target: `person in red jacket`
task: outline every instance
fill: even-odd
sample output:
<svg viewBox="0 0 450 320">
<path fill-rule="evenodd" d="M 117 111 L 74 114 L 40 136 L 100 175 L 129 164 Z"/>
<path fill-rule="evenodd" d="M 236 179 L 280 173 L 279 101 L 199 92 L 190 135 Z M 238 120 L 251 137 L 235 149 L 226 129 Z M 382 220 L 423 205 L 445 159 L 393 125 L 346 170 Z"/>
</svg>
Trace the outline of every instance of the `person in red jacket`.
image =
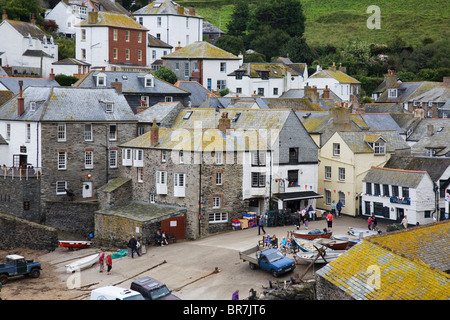
<svg viewBox="0 0 450 320">
<path fill-rule="evenodd" d="M 331 231 L 332 228 L 333 216 L 331 212 L 328 212 L 326 219 L 327 221 L 328 231 Z"/>
<path fill-rule="evenodd" d="M 106 258 L 107 273 L 108 275 L 111 274 L 112 264 L 112 259 L 111 254 L 108 254 Z"/>
</svg>

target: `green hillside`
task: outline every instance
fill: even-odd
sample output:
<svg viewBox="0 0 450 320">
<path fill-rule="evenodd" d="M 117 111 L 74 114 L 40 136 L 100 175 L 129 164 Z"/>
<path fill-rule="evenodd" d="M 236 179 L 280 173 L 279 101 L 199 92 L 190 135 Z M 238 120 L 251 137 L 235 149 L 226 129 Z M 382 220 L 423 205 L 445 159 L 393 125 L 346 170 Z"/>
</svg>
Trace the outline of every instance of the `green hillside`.
<svg viewBox="0 0 450 320">
<path fill-rule="evenodd" d="M 303 6 L 303 10 L 306 17 L 306 27 L 305 36 L 310 46 L 315 46 L 329 44 L 339 47 L 349 39 L 356 38 L 363 39 L 370 43 L 386 44 L 397 34 L 410 45 L 415 46 L 420 45 L 424 38 L 430 38 L 435 41 L 450 38 L 450 2 L 446 0 L 425 1 L 421 0 L 400 0 L 396 1 L 388 0 L 300 0 Z M 213 0 L 209 1 L 177 1 L 184 6 L 194 5 L 198 14 L 202 15 L 205 19 L 225 31 L 227 23 L 234 7 L 231 1 Z M 368 29 L 366 23 L 371 14 L 365 12 L 370 5 L 375 5 L 379 7 L 381 12 L 381 29 Z M 257 4 L 256 0 L 249 0 L 253 4 Z"/>
</svg>

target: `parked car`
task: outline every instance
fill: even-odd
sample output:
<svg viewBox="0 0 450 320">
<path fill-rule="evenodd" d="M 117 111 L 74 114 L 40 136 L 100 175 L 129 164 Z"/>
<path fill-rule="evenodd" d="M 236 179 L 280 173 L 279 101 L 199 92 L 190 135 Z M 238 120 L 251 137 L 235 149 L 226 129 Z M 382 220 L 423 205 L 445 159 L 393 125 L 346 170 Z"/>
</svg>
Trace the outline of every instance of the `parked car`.
<svg viewBox="0 0 450 320">
<path fill-rule="evenodd" d="M 165 284 L 158 281 L 158 280 L 148 277 L 144 277 L 133 281 L 130 286 L 130 289 L 134 290 L 142 294 L 143 298 L 147 300 L 181 300 L 180 298 L 172 294 Z"/>
<path fill-rule="evenodd" d="M 91 291 L 91 300 L 144 300 L 143 296 L 138 292 L 128 289 L 119 287 L 111 286 L 107 286 L 98 288 Z"/>
<path fill-rule="evenodd" d="M 24 275 L 34 278 L 38 278 L 40 275 L 40 270 L 42 270 L 41 264 L 30 259 L 26 259 L 22 256 L 14 254 L 12 255 L 6 255 L 6 263 L 0 265 L 0 282 L 3 284 L 7 283 L 9 277 Z"/>
<path fill-rule="evenodd" d="M 240 258 L 244 261 L 248 261 L 251 269 L 257 269 L 258 267 L 262 269 L 270 272 L 275 277 L 295 269 L 295 261 L 285 256 L 279 249 L 272 248 L 268 249 L 257 246 L 246 250 L 239 252 Z"/>
</svg>

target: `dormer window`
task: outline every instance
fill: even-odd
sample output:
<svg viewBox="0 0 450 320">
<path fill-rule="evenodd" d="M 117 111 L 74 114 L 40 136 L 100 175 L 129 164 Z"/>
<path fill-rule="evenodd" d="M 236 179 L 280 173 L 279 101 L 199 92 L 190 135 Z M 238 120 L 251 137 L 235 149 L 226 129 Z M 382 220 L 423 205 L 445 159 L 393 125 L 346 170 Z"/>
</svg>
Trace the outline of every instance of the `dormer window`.
<svg viewBox="0 0 450 320">
<path fill-rule="evenodd" d="M 114 110 L 114 105 L 113 103 L 107 102 L 105 107 L 105 111 L 108 113 L 112 113 Z"/>
<path fill-rule="evenodd" d="M 383 141 L 379 141 L 374 143 L 374 153 L 377 154 L 385 154 L 386 150 L 386 143 Z"/>
<path fill-rule="evenodd" d="M 397 98 L 397 89 L 388 89 L 388 98 Z"/>
<path fill-rule="evenodd" d="M 262 80 L 268 80 L 269 78 L 269 71 L 260 71 L 259 74 Z"/>
<path fill-rule="evenodd" d="M 29 110 L 31 111 L 35 111 L 36 109 L 36 103 L 37 102 L 33 101 L 31 103 L 30 101 L 30 106 Z"/>
<path fill-rule="evenodd" d="M 99 86 L 105 87 L 106 85 L 106 75 L 103 73 L 99 73 L 97 76 L 97 86 L 98 86 L 101 87 Z"/>
<path fill-rule="evenodd" d="M 146 75 L 144 79 L 145 83 L 145 87 L 154 87 L 154 77 L 151 75 Z"/>
</svg>

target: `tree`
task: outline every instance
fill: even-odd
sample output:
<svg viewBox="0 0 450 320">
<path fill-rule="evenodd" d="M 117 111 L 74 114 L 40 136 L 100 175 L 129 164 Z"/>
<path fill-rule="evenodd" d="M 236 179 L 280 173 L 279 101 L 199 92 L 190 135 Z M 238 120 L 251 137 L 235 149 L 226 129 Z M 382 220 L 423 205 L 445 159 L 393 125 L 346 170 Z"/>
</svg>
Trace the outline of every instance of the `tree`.
<svg viewBox="0 0 450 320">
<path fill-rule="evenodd" d="M 281 56 L 285 57 L 289 57 L 291 61 L 296 62 L 306 62 L 309 66 L 316 57 L 315 53 L 308 45 L 303 37 L 296 36 L 293 37 L 287 42 L 283 45 L 280 52 Z"/>
<path fill-rule="evenodd" d="M 252 49 L 264 55 L 267 58 L 265 59 L 270 61 L 279 56 L 280 54 L 280 49 L 285 43 L 289 41 L 290 37 L 285 31 L 278 29 L 274 29 L 267 25 L 263 25 L 260 29 L 260 31 L 256 38 L 250 43 Z"/>
<path fill-rule="evenodd" d="M 228 35 L 235 36 L 237 37 L 242 36 L 246 33 L 247 29 L 247 24 L 250 16 L 250 12 L 247 0 L 238 0 L 235 5 L 234 10 L 231 16 L 231 19 L 226 26 L 228 31 L 227 32 Z"/>
<path fill-rule="evenodd" d="M 55 40 L 58 45 L 58 60 L 62 60 L 66 58 L 74 58 L 75 56 L 75 43 L 74 39 L 62 38 Z"/>
<path fill-rule="evenodd" d="M 16 20 L 28 22 L 31 21 L 32 14 L 34 14 L 37 23 L 41 24 L 44 20 L 41 15 L 45 10 L 40 5 L 40 0 L 2 0 L 0 3 L 0 9 L 2 13 L 5 9 L 8 16 L 8 19 L 12 20 Z"/>
<path fill-rule="evenodd" d="M 356 74 L 367 74 L 367 70 L 369 65 L 371 49 L 370 45 L 366 42 L 358 39 L 351 39 L 348 44 L 342 51 L 342 56 L 344 64 L 351 73 Z"/>
<path fill-rule="evenodd" d="M 169 83 L 174 84 L 177 82 L 177 77 L 175 73 L 170 69 L 166 67 L 163 66 L 153 73 L 154 76 L 165 81 Z"/>
<path fill-rule="evenodd" d="M 237 56 L 238 55 L 245 52 L 245 47 L 242 38 L 230 35 L 223 35 L 217 39 L 214 45 L 228 52 L 232 53 Z"/>
<path fill-rule="evenodd" d="M 79 79 L 73 76 L 70 76 L 62 74 L 59 74 L 55 76 L 55 80 L 62 86 L 70 86 L 78 81 Z"/>
</svg>

